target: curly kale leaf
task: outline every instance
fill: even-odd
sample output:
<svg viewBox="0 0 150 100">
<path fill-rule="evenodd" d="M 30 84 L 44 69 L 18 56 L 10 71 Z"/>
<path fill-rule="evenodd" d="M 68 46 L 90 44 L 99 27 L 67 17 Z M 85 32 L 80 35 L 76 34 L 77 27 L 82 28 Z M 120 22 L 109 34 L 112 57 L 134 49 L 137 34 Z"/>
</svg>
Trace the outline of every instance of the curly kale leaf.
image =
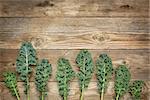
<svg viewBox="0 0 150 100">
<path fill-rule="evenodd" d="M 113 67 L 111 58 L 107 56 L 109 55 L 106 54 L 101 54 L 97 60 L 96 63 L 96 74 L 98 82 L 97 84 L 98 86 L 99 91 L 101 95 L 101 100 L 103 100 L 103 95 L 107 87 L 108 81 L 112 75 L 113 73 Z"/>
<path fill-rule="evenodd" d="M 69 81 L 70 81 L 75 77 L 75 73 L 71 67 L 70 63 L 68 62 L 70 61 L 64 58 L 60 58 L 57 63 L 57 66 L 56 79 L 58 82 L 59 93 L 63 99 L 63 100 L 67 100 L 67 98 L 69 90 Z"/>
<path fill-rule="evenodd" d="M 4 80 L 5 86 L 9 88 L 12 95 L 17 97 L 17 100 L 20 100 L 20 98 L 17 86 L 17 81 L 16 74 L 15 74 L 11 72 L 7 72 L 5 73 L 4 74 Z"/>
<path fill-rule="evenodd" d="M 91 56 L 90 52 L 87 51 L 89 50 L 81 50 L 77 56 L 76 60 L 76 64 L 77 64 L 79 68 L 78 76 L 80 91 L 81 91 L 80 98 L 82 100 L 83 98 L 83 91 L 87 88 L 88 88 L 89 83 L 92 77 L 92 74 L 94 70 L 92 57 Z"/>
<path fill-rule="evenodd" d="M 45 94 L 47 91 L 47 83 L 51 74 L 52 70 L 51 64 L 48 63 L 50 62 L 46 59 L 42 59 L 37 65 L 36 69 L 35 82 L 37 90 L 41 92 L 41 96 L 42 100 L 44 100 Z"/>
<path fill-rule="evenodd" d="M 133 99 L 134 100 L 140 100 L 141 96 L 142 88 L 144 84 L 144 82 L 140 80 L 137 80 L 133 82 L 129 87 L 129 92 L 131 95 Z"/>
<path fill-rule="evenodd" d="M 115 74 L 115 86 L 116 100 L 117 100 L 127 92 L 129 87 L 129 83 L 131 76 L 130 72 L 129 71 L 126 66 L 127 65 L 121 65 L 116 69 Z"/>
<path fill-rule="evenodd" d="M 19 74 L 20 74 L 20 78 L 23 82 L 24 80 L 25 91 L 23 91 L 27 94 L 29 93 L 27 93 L 29 89 L 29 77 L 28 79 L 30 72 L 31 74 L 32 69 L 31 69 L 30 65 L 36 65 L 36 60 L 37 60 L 36 56 L 36 52 L 31 43 L 27 42 L 23 42 L 21 48 L 20 48 L 18 56 L 16 62 L 16 69 Z"/>
</svg>

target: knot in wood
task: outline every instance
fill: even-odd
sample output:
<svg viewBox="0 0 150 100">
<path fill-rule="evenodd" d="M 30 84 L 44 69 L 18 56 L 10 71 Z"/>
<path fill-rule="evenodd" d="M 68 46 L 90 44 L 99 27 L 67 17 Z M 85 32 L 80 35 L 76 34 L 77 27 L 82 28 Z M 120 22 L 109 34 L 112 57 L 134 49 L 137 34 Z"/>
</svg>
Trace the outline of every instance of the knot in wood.
<svg viewBox="0 0 150 100">
<path fill-rule="evenodd" d="M 32 43 L 34 47 L 38 48 L 42 46 L 42 44 L 43 46 L 45 42 L 44 39 L 38 37 L 36 38 L 32 37 L 34 38 L 31 38 L 31 43 Z"/>
<path fill-rule="evenodd" d="M 119 7 L 125 9 L 129 9 L 133 8 L 133 7 L 127 4 L 128 5 L 122 5 Z"/>
<path fill-rule="evenodd" d="M 109 35 L 106 33 L 96 33 L 98 34 L 94 34 L 92 37 L 93 39 L 100 42 L 107 41 L 110 39 Z"/>
</svg>

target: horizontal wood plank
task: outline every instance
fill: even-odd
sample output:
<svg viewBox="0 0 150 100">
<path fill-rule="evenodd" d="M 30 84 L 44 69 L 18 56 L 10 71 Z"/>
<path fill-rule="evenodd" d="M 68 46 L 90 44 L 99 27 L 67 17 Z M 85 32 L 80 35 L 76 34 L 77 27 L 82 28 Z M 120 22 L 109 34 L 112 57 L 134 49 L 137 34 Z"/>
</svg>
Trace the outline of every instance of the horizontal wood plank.
<svg viewBox="0 0 150 100">
<path fill-rule="evenodd" d="M 73 0 L 29 0 L 0 0 L 0 17 L 148 17 L 149 4 L 149 0 L 112 0 L 114 1 L 106 0 L 77 0 L 79 1 Z"/>
<path fill-rule="evenodd" d="M 86 49 L 84 48 L 89 49 L 144 49 L 149 48 L 149 42 L 148 44 L 149 38 L 148 33 L 140 33 L 142 34 L 134 33 L 117 33 L 91 32 L 87 32 L 85 33 L 76 33 L 72 34 L 58 33 L 18 33 L 20 34 L 14 33 L 7 33 L 1 34 L 0 48 L 9 49 L 16 49 L 20 48 L 21 42 L 26 41 L 30 41 L 36 49 Z"/>
<path fill-rule="evenodd" d="M 123 64 L 127 64 L 132 76 L 132 80 L 136 80 L 139 79 L 144 80 L 148 80 L 150 79 L 149 74 L 150 69 L 149 68 L 149 55 L 150 53 L 148 49 L 145 49 L 141 50 L 88 50 L 91 52 L 94 62 L 95 62 L 99 55 L 99 54 L 103 53 L 107 53 L 112 59 L 114 67 L 115 69 L 118 65 Z M 37 50 L 37 55 L 39 59 L 45 58 L 49 60 L 49 61 L 52 65 L 53 70 L 52 72 L 52 76 L 50 80 L 51 81 L 56 81 L 55 78 L 55 76 L 57 68 L 57 61 L 60 57 L 64 57 L 68 59 L 69 59 L 70 62 L 74 71 L 78 72 L 78 68 L 75 63 L 75 59 L 77 54 L 78 54 L 79 50 Z M 0 61 L 0 73 L 1 73 L 5 72 L 9 70 L 10 71 L 17 72 L 15 71 L 16 69 L 15 64 L 18 51 L 18 50 L 13 49 L 7 50 L 9 49 L 1 49 L 0 52 L 1 52 Z M 33 73 L 32 73 L 30 81 L 34 81 L 34 79 L 35 69 Z M 3 77 L 2 74 L 0 74 L 0 81 L 3 81 Z M 94 74 L 92 80 L 93 81 L 97 80 L 96 79 L 96 77 Z M 77 79 L 73 80 L 76 81 Z M 35 68 L 34 66 L 33 69 Z"/>
<path fill-rule="evenodd" d="M 148 48 L 148 43 L 149 39 L 148 32 L 149 29 L 148 24 L 148 18 L 133 18 L 135 19 L 129 18 L 55 18 L 51 19 L 47 18 L 0 18 L 0 37 L 2 37 L 0 40 L 0 48 L 12 49 L 18 49 L 20 41 L 28 40 L 32 42 L 39 49 L 67 49 L 65 48 L 72 49 L 80 49 L 84 48 L 91 49 L 108 49 L 106 48 L 114 49 L 112 48 L 121 49 L 129 49 Z M 47 45 L 42 45 L 45 44 Z"/>
<path fill-rule="evenodd" d="M 23 33 L 32 33 L 30 32 L 37 33 L 35 32 L 42 33 L 50 32 L 59 33 L 77 33 L 92 32 L 96 31 L 105 32 L 112 32 L 110 33 L 116 32 L 120 32 L 118 33 L 125 32 L 129 32 L 144 33 L 148 33 L 149 31 L 148 22 L 149 18 L 58 18 L 52 17 L 54 18 L 0 18 L 0 33 L 17 33 L 14 35 L 19 35 Z"/>
<path fill-rule="evenodd" d="M 88 89 L 86 90 L 84 94 L 85 100 L 99 100 L 99 95 L 97 91 L 97 83 L 95 82 L 90 82 Z M 47 99 L 50 100 L 61 100 L 60 96 L 59 96 L 57 84 L 56 82 L 49 82 L 48 85 L 48 94 Z M 70 87 L 70 91 L 69 93 L 68 100 L 79 100 L 80 93 L 79 88 L 79 86 L 77 82 L 71 82 Z M 13 97 L 12 97 L 8 89 L 5 87 L 3 82 L 0 82 L 0 92 L 1 92 L 0 96 L 1 100 L 8 100 L 10 98 L 12 100 L 17 100 Z M 115 97 L 114 88 L 114 82 L 109 82 L 108 87 L 106 91 L 105 96 L 104 95 L 105 100 L 113 100 L 114 95 Z M 140 100 L 148 100 L 149 96 L 148 93 L 149 95 L 149 88 L 150 90 L 149 84 L 150 82 L 149 81 L 145 81 L 145 85 L 143 86 L 142 95 L 142 99 Z M 31 89 L 30 92 L 31 100 L 38 100 L 38 96 L 39 94 L 36 89 L 36 87 L 34 83 L 35 82 L 30 82 Z M 18 82 L 18 86 L 21 97 L 21 100 L 26 98 L 23 92 L 24 89 L 23 86 L 22 82 Z M 122 100 L 132 100 L 130 95 L 129 94 L 125 94 L 121 99 Z"/>
</svg>

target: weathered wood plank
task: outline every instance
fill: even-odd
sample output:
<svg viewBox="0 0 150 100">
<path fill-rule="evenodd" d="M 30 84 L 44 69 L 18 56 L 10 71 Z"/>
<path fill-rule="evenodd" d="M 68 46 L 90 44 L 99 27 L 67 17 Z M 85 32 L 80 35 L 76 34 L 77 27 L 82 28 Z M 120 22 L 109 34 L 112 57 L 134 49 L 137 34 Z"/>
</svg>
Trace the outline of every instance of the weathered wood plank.
<svg viewBox="0 0 150 100">
<path fill-rule="evenodd" d="M 52 17 L 54 18 L 0 18 L 0 33 L 17 33 L 14 35 L 19 35 L 22 33 L 27 33 L 36 32 L 40 33 L 51 32 L 57 33 L 61 32 L 66 33 L 66 32 L 71 33 L 80 33 L 97 31 L 104 32 L 110 32 L 112 33 L 117 32 L 121 33 L 122 32 L 130 32 L 143 33 L 147 33 L 149 32 L 149 28 L 148 23 L 149 18 L 58 18 Z"/>
<path fill-rule="evenodd" d="M 97 86 L 96 82 L 90 82 L 88 89 L 86 90 L 84 94 L 85 100 L 99 100 L 99 95 L 97 91 Z M 47 98 L 49 99 L 47 100 L 59 100 L 61 99 L 59 95 L 58 90 L 57 83 L 55 82 L 49 82 L 48 85 L 48 89 L 49 89 Z M 80 93 L 79 88 L 78 82 L 71 82 L 70 88 L 71 90 L 70 89 L 68 100 L 79 100 Z M 3 82 L 0 82 L 0 89 L 1 95 L 0 93 L 1 100 L 8 100 L 10 97 L 10 100 L 15 100 L 15 98 L 13 98 L 9 92 L 9 90 L 5 87 Z M 113 96 L 115 95 L 114 92 L 114 82 L 110 82 L 108 85 L 108 87 L 106 91 L 105 96 L 104 95 L 105 100 L 113 100 Z M 145 81 L 145 84 L 143 88 L 142 95 L 142 99 L 140 100 L 148 100 L 149 96 L 148 97 L 150 87 L 149 86 L 149 81 Z M 31 96 L 31 100 L 38 100 L 38 95 L 39 95 L 37 91 L 36 92 L 36 88 L 34 82 L 30 82 L 31 88 L 30 94 Z M 20 82 L 18 82 L 18 85 L 19 91 L 20 92 L 22 99 L 20 100 L 25 99 L 25 96 L 23 92 L 23 84 Z M 131 98 L 129 94 L 127 94 L 123 96 L 121 100 L 131 100 Z"/>
<path fill-rule="evenodd" d="M 6 33 L 0 34 L 1 38 L 0 43 L 0 48 L 9 49 L 17 49 L 20 47 L 20 43 L 23 41 L 29 41 L 33 44 L 35 48 L 40 49 L 81 49 L 85 48 L 90 49 L 142 49 L 149 48 L 148 44 L 149 38 L 148 33 L 140 33 L 142 34 L 134 33 L 117 33 L 91 32 L 88 32 L 84 33 L 76 33 L 72 34 L 56 33 L 18 33 L 20 34 L 14 33 Z"/>
<path fill-rule="evenodd" d="M 148 17 L 149 4 L 149 0 L 112 0 L 114 1 L 106 0 L 77 0 L 79 1 L 73 0 L 29 0 L 0 0 L 0 17 L 48 17 L 73 17 L 86 17 L 111 17 Z"/>
<path fill-rule="evenodd" d="M 68 48 L 73 49 L 78 49 L 83 48 L 83 45 L 87 45 L 88 50 L 92 48 L 96 49 L 103 48 L 101 49 L 112 48 L 110 49 L 119 47 L 124 49 L 127 48 L 135 49 L 138 48 L 147 48 L 148 46 L 148 39 L 149 41 L 148 32 L 149 29 L 148 24 L 148 18 L 133 18 L 135 19 L 129 18 L 55 18 L 51 19 L 47 18 L 0 18 L 0 37 L 2 37 L 0 41 L 0 47 L 9 49 L 12 48 L 17 49 L 19 44 L 15 44 L 25 40 L 30 40 L 35 43 L 36 46 L 38 46 L 40 42 L 47 44 L 46 46 L 41 49 L 64 49 Z M 11 46 L 8 42 L 9 39 L 11 42 Z M 102 45 L 102 47 L 100 46 L 98 45 Z M 123 37 L 124 35 L 125 39 Z"/>
<path fill-rule="evenodd" d="M 144 80 L 149 80 L 149 70 L 150 72 L 149 65 L 149 55 L 150 53 L 148 49 L 138 50 L 111 50 L 107 49 L 109 50 L 88 50 L 90 51 L 95 62 L 100 53 L 106 53 L 112 58 L 114 67 L 115 69 L 118 65 L 123 64 L 127 64 L 129 67 L 132 77 L 133 80 L 139 79 Z M 70 62 L 72 66 L 75 71 L 78 71 L 78 68 L 76 67 L 75 60 L 77 53 L 78 55 L 79 50 L 37 50 L 38 57 L 39 59 L 46 58 L 49 60 L 52 65 L 53 69 L 52 73 L 52 77 L 51 77 L 50 81 L 56 81 L 55 78 L 55 76 L 57 68 L 57 61 L 60 57 L 64 57 L 70 60 Z M 0 61 L 1 66 L 0 67 L 0 73 L 10 70 L 15 72 L 16 67 L 15 66 L 16 59 L 18 51 L 18 50 L 13 49 L 7 50 L 9 49 L 1 49 L 0 52 L 1 52 Z M 31 76 L 31 81 L 35 80 L 34 79 L 34 72 Z M 0 81 L 3 81 L 3 77 L 2 74 L 0 74 Z M 93 75 L 93 77 L 92 81 L 95 81 L 96 79 L 95 75 Z M 34 66 L 33 68 L 35 68 Z"/>
</svg>

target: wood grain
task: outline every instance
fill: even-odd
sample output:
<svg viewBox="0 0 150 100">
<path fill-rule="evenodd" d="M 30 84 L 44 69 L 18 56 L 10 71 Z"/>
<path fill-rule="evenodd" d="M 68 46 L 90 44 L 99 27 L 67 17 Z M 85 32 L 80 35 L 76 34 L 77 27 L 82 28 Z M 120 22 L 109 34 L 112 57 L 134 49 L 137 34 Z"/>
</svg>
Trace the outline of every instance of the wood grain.
<svg viewBox="0 0 150 100">
<path fill-rule="evenodd" d="M 97 91 L 97 83 L 95 82 L 90 82 L 88 89 L 86 90 L 84 94 L 85 100 L 99 100 L 99 95 Z M 48 91 L 49 89 L 48 93 L 47 100 L 61 100 L 60 96 L 59 96 L 57 84 L 56 82 L 49 82 L 48 85 Z M 80 93 L 79 88 L 78 82 L 71 82 L 70 86 L 70 90 L 68 100 L 79 100 Z M 12 98 L 11 94 L 10 94 L 8 89 L 5 87 L 3 82 L 0 82 L 0 84 L 1 100 L 8 100 L 9 97 L 11 100 L 15 100 L 15 98 Z M 115 97 L 114 88 L 114 84 L 113 82 L 109 82 L 108 87 L 105 94 L 104 98 L 107 100 L 114 100 L 113 97 L 114 95 Z M 31 100 L 38 100 L 38 97 L 39 93 L 37 92 L 36 87 L 34 83 L 35 82 L 30 82 L 31 90 L 30 89 Z M 145 81 L 145 85 L 143 86 L 142 95 L 142 99 L 140 100 L 148 100 L 148 98 L 149 98 L 147 94 L 149 93 L 149 91 L 150 87 L 148 86 L 149 82 L 150 81 Z M 18 82 L 18 86 L 20 94 L 21 94 L 21 98 L 24 99 L 26 98 L 23 92 L 23 86 L 22 82 Z M 120 99 L 123 100 L 132 100 L 129 94 L 127 94 L 125 95 Z"/>
<path fill-rule="evenodd" d="M 149 4 L 149 0 L 112 0 L 114 1 L 108 0 L 77 0 L 79 1 L 73 0 L 29 0 L 1 0 L 0 3 L 0 17 L 86 17 L 111 17 L 148 17 Z"/>
<path fill-rule="evenodd" d="M 9 49 L 18 49 L 23 41 L 30 41 L 36 49 L 86 49 L 84 48 L 89 49 L 144 49 L 149 48 L 149 43 L 148 45 L 149 37 L 147 33 L 139 33 L 141 34 L 135 33 L 117 33 L 91 32 L 87 32 L 85 33 L 76 33 L 72 34 L 54 33 L 19 33 L 17 36 L 17 33 L 7 33 L 1 34 L 0 48 Z"/>
<path fill-rule="evenodd" d="M 104 32 L 108 32 L 112 33 L 117 32 L 121 33 L 121 32 L 125 33 L 130 32 L 143 33 L 147 33 L 149 32 L 148 21 L 150 19 L 146 18 L 99 18 L 101 17 L 97 18 L 58 18 L 52 17 L 54 18 L 0 18 L 0 33 L 17 33 L 14 35 L 19 35 L 22 33 L 37 33 L 35 32 L 42 33 L 50 32 L 57 33 L 62 33 L 60 32 L 67 33 L 77 33 L 92 32 L 97 31 Z"/>
<path fill-rule="evenodd" d="M 15 72 L 16 66 L 15 64 L 17 55 L 22 41 L 30 41 L 37 50 L 38 59 L 47 58 L 52 65 L 53 69 L 52 77 L 49 81 L 48 85 L 49 89 L 48 96 L 47 100 L 61 100 L 57 88 L 57 84 L 55 79 L 55 75 L 57 68 L 57 58 L 64 57 L 69 59 L 72 66 L 75 71 L 78 72 L 78 69 L 75 63 L 76 56 L 80 49 L 89 49 L 95 62 L 100 53 L 107 53 L 111 57 L 113 62 L 114 68 L 121 64 L 127 64 L 132 76 L 132 80 L 145 80 L 145 85 L 142 92 L 142 100 L 149 100 L 150 96 L 150 59 L 149 30 L 149 0 L 0 0 L 0 74 L 0 100 L 16 100 L 10 93 L 6 87 L 4 86 L 2 73 L 6 71 L 11 71 Z M 99 100 L 99 95 L 97 92 L 96 78 L 94 74 L 89 86 L 89 87 L 85 93 L 85 100 Z M 68 100 L 79 100 L 79 88 L 78 83 L 76 78 L 71 83 L 71 89 Z M 31 100 L 38 100 L 38 93 L 34 84 L 34 71 L 31 75 L 30 81 L 31 89 Z M 106 100 L 113 100 L 114 93 L 113 88 L 114 75 L 112 79 L 108 87 L 105 97 Z M 23 93 L 23 87 L 22 83 L 18 78 L 18 83 L 19 91 L 21 94 L 21 100 L 25 99 L 25 95 Z M 130 94 L 126 94 L 121 100 L 131 100 Z M 35 68 L 33 65 L 33 69 Z"/>
<path fill-rule="evenodd" d="M 39 49 L 67 49 L 65 48 L 72 49 L 79 49 L 83 48 L 92 49 L 108 49 L 106 48 L 115 49 L 137 49 L 141 49 L 148 48 L 149 35 L 148 34 L 149 29 L 148 24 L 148 18 L 94 18 L 51 18 L 53 19 L 45 18 L 0 18 L 0 37 L 2 37 L 0 40 L 0 48 L 13 49 L 18 49 L 19 45 L 19 43 L 25 40 L 28 40 L 32 42 Z M 86 47 L 83 46 L 86 45 Z"/>
<path fill-rule="evenodd" d="M 150 53 L 148 49 L 140 50 L 113 50 L 107 49 L 109 50 L 88 50 L 90 51 L 95 62 L 99 55 L 99 54 L 103 53 L 107 53 L 112 59 L 114 67 L 115 69 L 118 65 L 123 64 L 127 64 L 132 76 L 132 80 L 140 79 L 143 80 L 148 80 L 150 79 L 149 74 L 150 69 L 149 68 L 149 55 Z M 52 73 L 52 77 L 51 77 L 50 81 L 56 81 L 55 79 L 55 75 L 57 68 L 57 61 L 60 57 L 64 57 L 70 60 L 70 62 L 73 68 L 77 73 L 78 69 L 75 63 L 75 59 L 77 54 L 78 54 L 79 50 L 69 50 L 65 49 L 67 50 L 37 50 L 37 55 L 39 59 L 45 58 L 49 60 L 49 61 L 52 65 L 53 69 Z M 11 49 L 1 49 L 1 57 L 0 62 L 1 66 L 0 69 L 0 73 L 4 73 L 3 72 L 10 70 L 15 72 L 16 67 L 15 66 L 16 59 L 18 51 L 19 50 Z M 34 72 L 31 76 L 31 80 L 29 81 L 34 81 Z M 3 80 L 2 74 L 0 74 L 0 81 L 4 81 Z M 93 77 L 92 81 L 95 81 L 96 79 L 95 75 L 93 75 Z M 35 68 L 34 66 L 33 68 Z"/>
</svg>

